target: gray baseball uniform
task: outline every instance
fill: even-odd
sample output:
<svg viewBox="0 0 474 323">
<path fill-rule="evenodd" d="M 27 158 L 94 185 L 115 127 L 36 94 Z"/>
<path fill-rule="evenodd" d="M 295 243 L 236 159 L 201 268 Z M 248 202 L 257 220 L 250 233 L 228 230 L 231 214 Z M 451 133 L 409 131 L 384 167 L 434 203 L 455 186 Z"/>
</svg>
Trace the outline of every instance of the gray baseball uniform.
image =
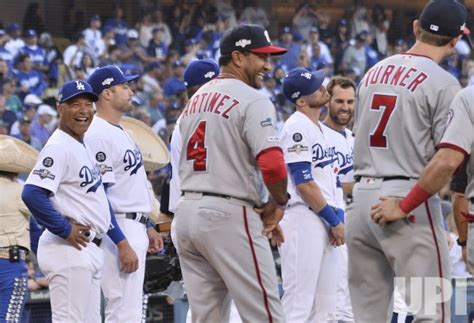
<svg viewBox="0 0 474 323">
<path fill-rule="evenodd" d="M 182 136 L 182 146 L 179 169 L 182 190 L 184 194 L 176 210 L 174 222 L 179 248 L 181 263 L 194 321 L 201 322 L 221 322 L 227 320 L 230 297 L 234 300 L 243 322 L 279 322 L 284 320 L 279 296 L 274 263 L 267 238 L 262 235 L 263 225 L 259 215 L 252 208 L 260 203 L 257 183 L 258 179 L 256 157 L 263 151 L 269 149 L 281 149 L 275 127 L 276 115 L 272 103 L 256 90 L 236 79 L 220 76 L 199 89 L 190 100 L 181 116 L 180 129 Z"/>
<path fill-rule="evenodd" d="M 356 182 L 353 192 L 354 203 L 349 206 L 346 237 L 349 253 L 349 285 L 355 320 L 362 322 L 384 322 L 390 320 L 391 313 L 394 277 L 407 277 L 407 292 L 412 281 L 408 277 L 437 277 L 449 279 L 449 258 L 438 196 L 434 196 L 412 213 L 414 217 L 390 223 L 381 228 L 370 218 L 370 207 L 378 202 L 381 196 L 405 197 L 433 155 L 444 131 L 450 102 L 460 87 L 458 81 L 428 57 L 409 54 L 399 54 L 381 61 L 367 72 L 359 86 L 355 114 L 355 126 L 354 167 Z M 433 300 L 425 299 L 416 310 L 416 319 L 440 321 L 444 318 L 449 318 L 449 304 L 436 304 L 436 312 L 430 313 L 428 306 Z"/>
<path fill-rule="evenodd" d="M 448 126 L 439 146 L 452 148 L 462 152 L 469 157 L 474 149 L 474 107 L 471 102 L 474 102 L 474 87 L 469 87 L 460 91 L 455 98 L 451 106 L 448 116 Z M 466 166 L 466 170 L 468 181 L 467 187 L 464 196 L 470 200 L 470 213 L 474 215 L 474 158 L 468 158 Z M 474 223 L 468 223 L 468 239 L 467 243 L 468 261 L 468 265 L 474 269 Z"/>
</svg>

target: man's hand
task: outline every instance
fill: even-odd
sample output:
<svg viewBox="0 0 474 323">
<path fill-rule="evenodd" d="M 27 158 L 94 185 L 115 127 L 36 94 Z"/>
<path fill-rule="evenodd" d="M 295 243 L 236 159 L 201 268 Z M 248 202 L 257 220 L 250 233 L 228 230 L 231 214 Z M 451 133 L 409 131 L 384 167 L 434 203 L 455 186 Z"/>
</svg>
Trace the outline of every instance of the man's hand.
<svg viewBox="0 0 474 323">
<path fill-rule="evenodd" d="M 285 239 L 283 231 L 278 223 L 272 231 L 271 231 L 266 235 L 271 241 L 272 246 L 280 247 L 283 242 L 284 244 Z"/>
<path fill-rule="evenodd" d="M 86 226 L 78 223 L 72 222 L 71 223 L 71 227 L 72 225 L 71 231 L 67 238 L 66 239 L 73 247 L 79 250 L 83 249 L 80 247 L 87 247 L 87 243 L 89 242 L 88 236 L 90 228 L 90 226 Z"/>
<path fill-rule="evenodd" d="M 281 219 L 282 219 L 284 215 L 284 211 L 282 208 L 278 207 L 276 203 L 272 200 L 271 200 L 265 204 L 260 208 L 256 208 L 254 209 L 256 213 L 260 214 L 264 226 L 263 233 L 264 235 L 271 239 L 270 234 L 276 227 Z"/>
<path fill-rule="evenodd" d="M 153 227 L 149 227 L 148 229 L 147 227 L 147 234 L 149 241 L 148 253 L 158 253 L 163 247 L 164 246 L 162 237 L 161 236 Z"/>
<path fill-rule="evenodd" d="M 407 217 L 407 215 L 400 209 L 399 204 L 400 200 L 399 198 L 395 198 L 381 197 L 380 200 L 381 202 L 371 207 L 371 210 L 370 214 L 374 222 L 380 226 L 382 226 L 386 223 L 399 220 Z"/>
<path fill-rule="evenodd" d="M 124 239 L 117 244 L 118 251 L 120 264 L 120 269 L 122 272 L 129 273 L 135 272 L 138 268 L 138 258 L 136 254 L 129 244 L 127 240 L 125 239 Z"/>
<path fill-rule="evenodd" d="M 329 234 L 330 232 L 330 243 L 334 246 L 340 246 L 344 244 L 345 242 L 345 238 L 344 240 L 345 234 L 345 227 L 343 223 L 342 222 L 337 225 L 336 226 L 331 228 Z"/>
</svg>

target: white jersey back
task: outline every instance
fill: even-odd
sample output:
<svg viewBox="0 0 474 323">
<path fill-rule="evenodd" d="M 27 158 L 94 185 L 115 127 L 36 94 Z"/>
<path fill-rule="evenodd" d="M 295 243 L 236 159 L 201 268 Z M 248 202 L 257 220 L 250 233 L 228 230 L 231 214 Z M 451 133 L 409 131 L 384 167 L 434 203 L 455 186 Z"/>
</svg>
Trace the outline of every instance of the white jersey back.
<svg viewBox="0 0 474 323">
<path fill-rule="evenodd" d="M 321 129 L 321 123 L 319 123 L 320 127 L 316 125 L 303 113 L 297 111 L 286 120 L 281 135 L 282 148 L 284 152 L 286 164 L 301 162 L 311 162 L 312 177 L 321 191 L 328 204 L 339 207 L 343 204 L 342 195 L 338 194 L 336 169 L 338 166 L 337 161 L 338 159 L 334 149 L 330 149 L 326 141 L 325 135 Z M 289 176 L 288 193 L 291 195 L 289 203 L 292 205 L 304 203 L 291 176 Z"/>
<path fill-rule="evenodd" d="M 468 184 L 465 192 L 465 196 L 470 199 L 474 198 L 474 161 L 471 154 L 474 149 L 474 86 L 470 86 L 463 89 L 457 94 L 452 103 L 449 113 L 447 117 L 448 125 L 439 147 L 448 147 L 463 152 L 467 156 L 471 155 L 471 156 L 467 161 L 466 169 L 468 180 Z"/>
<path fill-rule="evenodd" d="M 181 120 L 179 129 L 182 136 L 182 149 L 180 157 L 179 170 L 182 191 L 191 191 L 206 192 L 226 195 L 245 200 L 257 204 L 262 202 L 259 196 L 257 164 L 256 159 L 259 153 L 270 148 L 280 149 L 279 140 L 275 127 L 276 113 L 273 105 L 270 100 L 257 91 L 238 79 L 219 76 L 203 86 L 195 93 L 186 106 L 181 116 Z"/>
<path fill-rule="evenodd" d="M 36 164 L 25 184 L 32 184 L 47 189 L 53 193 L 51 200 L 54 207 L 59 213 L 85 225 L 90 225 L 94 231 L 101 234 L 108 231 L 110 223 L 110 212 L 98 166 L 94 163 L 93 155 L 87 147 L 58 128 L 53 133 L 40 153 Z"/>
<path fill-rule="evenodd" d="M 380 62 L 370 69 L 361 81 L 357 93 L 355 112 L 355 121 L 353 130 L 355 134 L 354 154 L 354 170 L 356 176 L 384 177 L 399 176 L 418 178 L 423 169 L 432 157 L 446 127 L 446 118 L 451 100 L 460 88 L 459 82 L 428 57 L 409 54 L 400 54 L 389 57 Z"/>
<path fill-rule="evenodd" d="M 153 207 L 153 198 L 147 187 L 147 177 L 144 168 L 141 152 L 133 140 L 125 130 L 121 127 L 110 123 L 101 118 L 96 115 L 85 135 L 85 143 L 92 152 L 95 160 L 99 165 L 104 183 L 112 184 L 108 187 L 107 195 L 115 213 L 139 212 L 148 213 L 152 211 Z"/>
</svg>

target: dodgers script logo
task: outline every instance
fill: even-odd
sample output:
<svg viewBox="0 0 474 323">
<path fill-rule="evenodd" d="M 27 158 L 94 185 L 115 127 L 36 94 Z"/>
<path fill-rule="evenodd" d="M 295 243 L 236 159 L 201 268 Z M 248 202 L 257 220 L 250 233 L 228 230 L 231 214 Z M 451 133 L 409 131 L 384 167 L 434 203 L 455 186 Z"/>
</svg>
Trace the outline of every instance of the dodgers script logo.
<svg viewBox="0 0 474 323">
<path fill-rule="evenodd" d="M 335 150 L 334 147 L 324 149 L 319 143 L 312 146 L 312 162 L 316 165 L 313 167 L 317 168 L 318 167 L 323 168 L 337 161 L 337 155 Z"/>
<path fill-rule="evenodd" d="M 130 176 L 136 174 L 139 168 L 143 165 L 142 158 L 140 151 L 135 149 L 134 151 L 127 149 L 125 152 L 124 156 L 123 161 L 126 165 L 125 169 L 123 170 L 127 171 L 133 168 L 134 169 L 130 172 Z"/>
<path fill-rule="evenodd" d="M 94 184 L 87 189 L 86 193 L 93 192 L 95 193 L 97 189 L 102 183 L 102 182 L 99 171 L 97 168 L 90 169 L 89 167 L 85 166 L 84 166 L 80 169 L 79 173 L 79 177 L 83 180 L 79 186 L 84 187 L 90 184 Z"/>
</svg>

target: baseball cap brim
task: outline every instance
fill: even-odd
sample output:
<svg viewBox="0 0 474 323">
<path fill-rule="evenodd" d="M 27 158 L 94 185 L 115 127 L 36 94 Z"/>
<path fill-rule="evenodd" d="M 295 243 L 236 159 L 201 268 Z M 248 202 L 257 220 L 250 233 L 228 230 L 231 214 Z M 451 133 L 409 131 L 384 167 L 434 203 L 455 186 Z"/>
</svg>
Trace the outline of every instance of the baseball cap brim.
<svg viewBox="0 0 474 323">
<path fill-rule="evenodd" d="M 133 75 L 127 76 L 127 75 L 125 76 L 126 82 L 130 82 L 135 80 L 139 78 L 141 76 L 139 75 Z"/>
<path fill-rule="evenodd" d="M 253 49 L 250 49 L 250 52 L 258 54 L 263 54 L 280 55 L 284 54 L 288 51 L 286 48 L 271 45 L 267 46 Z"/>
<path fill-rule="evenodd" d="M 99 98 L 95 93 L 87 91 L 83 91 L 81 92 L 75 93 L 65 98 L 62 98 L 60 101 L 60 103 L 63 103 L 77 96 L 82 95 L 88 95 L 92 100 L 94 102 L 98 101 Z"/>
</svg>

